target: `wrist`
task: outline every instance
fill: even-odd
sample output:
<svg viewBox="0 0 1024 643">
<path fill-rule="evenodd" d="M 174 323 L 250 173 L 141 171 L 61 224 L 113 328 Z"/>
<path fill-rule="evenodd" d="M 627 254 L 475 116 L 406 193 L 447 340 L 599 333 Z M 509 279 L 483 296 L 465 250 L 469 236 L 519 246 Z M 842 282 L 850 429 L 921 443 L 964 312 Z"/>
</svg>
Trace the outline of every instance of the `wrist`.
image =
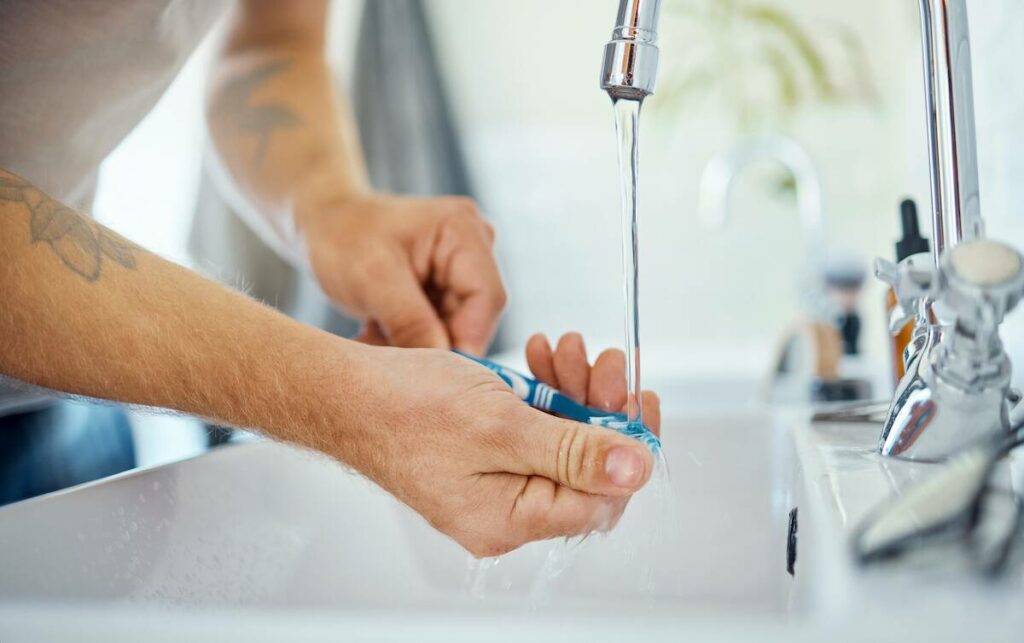
<svg viewBox="0 0 1024 643">
<path fill-rule="evenodd" d="M 269 412 L 254 425 L 265 430 L 273 437 L 323 452 L 342 461 L 350 462 L 343 448 L 359 430 L 359 421 L 370 391 L 365 384 L 365 368 L 372 360 L 365 356 L 366 346 L 311 327 L 301 325 L 301 335 L 292 335 L 287 342 L 286 352 L 273 368 L 273 382 L 263 382 L 252 379 L 253 395 L 264 404 L 260 405 Z"/>
<path fill-rule="evenodd" d="M 312 232 L 323 218 L 334 216 L 348 204 L 370 198 L 373 192 L 365 182 L 349 178 L 343 168 L 334 163 L 322 163 L 297 184 L 292 194 L 292 220 L 299 237 L 316 234 Z"/>
<path fill-rule="evenodd" d="M 311 441 L 306 444 L 357 470 L 372 479 L 377 479 L 379 472 L 374 465 L 380 458 L 380 452 L 383 446 L 378 429 L 382 427 L 394 426 L 390 416 L 396 405 L 394 377 L 386 364 L 395 349 L 365 345 L 351 340 L 342 340 L 334 347 L 335 355 L 327 361 L 327 370 L 319 387 L 318 400 L 313 403 L 313 411 L 322 418 L 315 435 L 308 436 Z"/>
</svg>

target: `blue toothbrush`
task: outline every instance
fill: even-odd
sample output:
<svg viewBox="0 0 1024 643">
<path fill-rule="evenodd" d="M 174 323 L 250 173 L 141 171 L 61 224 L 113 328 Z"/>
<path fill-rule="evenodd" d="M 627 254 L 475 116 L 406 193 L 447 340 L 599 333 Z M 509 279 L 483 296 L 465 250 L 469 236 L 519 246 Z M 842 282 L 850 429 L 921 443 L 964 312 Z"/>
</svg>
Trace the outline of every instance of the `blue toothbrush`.
<svg viewBox="0 0 1024 643">
<path fill-rule="evenodd" d="M 625 414 L 608 412 L 588 407 L 575 401 L 557 390 L 541 382 L 502 365 L 455 350 L 455 352 L 489 369 L 501 378 L 512 390 L 514 394 L 535 409 L 554 413 L 579 422 L 609 428 L 640 441 L 656 453 L 661 449 L 660 439 L 641 423 L 628 421 Z"/>
</svg>

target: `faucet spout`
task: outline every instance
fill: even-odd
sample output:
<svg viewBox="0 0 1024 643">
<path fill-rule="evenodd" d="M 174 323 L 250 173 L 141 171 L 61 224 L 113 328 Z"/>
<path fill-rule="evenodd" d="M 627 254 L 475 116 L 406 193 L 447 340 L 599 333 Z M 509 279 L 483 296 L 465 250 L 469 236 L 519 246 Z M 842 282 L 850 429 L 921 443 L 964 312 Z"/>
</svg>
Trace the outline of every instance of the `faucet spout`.
<svg viewBox="0 0 1024 643">
<path fill-rule="evenodd" d="M 661 0 L 620 0 L 616 22 L 611 39 L 605 46 L 601 70 L 600 85 L 614 99 L 640 100 L 654 92 L 659 53 L 657 45 L 657 33 Z"/>
<path fill-rule="evenodd" d="M 806 258 L 815 275 L 823 272 L 825 261 L 825 209 L 823 185 L 814 161 L 805 149 L 794 140 L 783 136 L 767 136 L 742 143 L 725 152 L 714 157 L 706 166 L 702 174 L 698 196 L 697 213 L 699 219 L 710 229 L 722 229 L 730 213 L 730 199 L 734 183 L 738 175 L 749 166 L 759 161 L 776 161 L 786 168 L 793 176 L 796 182 L 796 193 L 799 219 Z"/>
<path fill-rule="evenodd" d="M 928 138 L 934 243 L 932 247 L 935 266 L 939 266 L 943 252 L 963 241 L 982 237 L 984 232 L 980 208 L 978 166 L 969 30 L 966 0 L 920 0 L 926 115 Z"/>
</svg>

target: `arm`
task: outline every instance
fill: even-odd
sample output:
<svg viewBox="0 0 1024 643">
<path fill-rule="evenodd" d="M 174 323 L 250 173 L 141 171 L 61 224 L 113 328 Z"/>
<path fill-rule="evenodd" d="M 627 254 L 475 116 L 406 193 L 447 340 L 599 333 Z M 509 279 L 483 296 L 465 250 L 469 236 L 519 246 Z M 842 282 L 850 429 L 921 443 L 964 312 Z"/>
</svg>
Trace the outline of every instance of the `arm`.
<svg viewBox="0 0 1024 643">
<path fill-rule="evenodd" d="M 455 347 L 481 354 L 489 343 L 506 297 L 492 252 L 493 232 L 471 201 L 461 198 L 396 198 L 371 191 L 361 156 L 357 134 L 345 104 L 334 93 L 332 75 L 324 59 L 325 1 L 279 2 L 272 0 L 242 0 L 236 4 L 226 39 L 211 74 L 207 112 L 210 131 L 239 210 L 270 244 L 297 263 L 309 265 L 327 294 L 346 312 L 366 322 L 365 340 L 404 346 Z"/>
<path fill-rule="evenodd" d="M 46 195 L 21 178 L 0 170 L 0 338 L 0 369 L 2 373 L 42 387 L 91 397 L 179 410 L 237 426 L 260 427 L 272 436 L 313 446 L 338 434 L 337 415 L 328 426 L 327 414 L 315 413 L 318 392 L 324 390 L 327 378 L 347 378 L 353 371 L 348 343 L 295 322 L 242 295 L 219 286 L 143 250 Z M 314 353 L 323 357 L 316 364 L 308 358 Z"/>
<path fill-rule="evenodd" d="M 529 409 L 486 369 L 450 352 L 364 346 L 308 327 L 147 252 L 51 198 L 21 178 L 0 169 L 0 373 L 62 392 L 183 411 L 228 424 L 256 428 L 273 437 L 320 451 L 359 470 L 478 555 L 495 555 L 531 540 L 607 526 L 621 511 L 625 499 L 645 482 L 653 464 L 647 450 L 632 440 L 609 431 L 554 418 Z"/>
</svg>

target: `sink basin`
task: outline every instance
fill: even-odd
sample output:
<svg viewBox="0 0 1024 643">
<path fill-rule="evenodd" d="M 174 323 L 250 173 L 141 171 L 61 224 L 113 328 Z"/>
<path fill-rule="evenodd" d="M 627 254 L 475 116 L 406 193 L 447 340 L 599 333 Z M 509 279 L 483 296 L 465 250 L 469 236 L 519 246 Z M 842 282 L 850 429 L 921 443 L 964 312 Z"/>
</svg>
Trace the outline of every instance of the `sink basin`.
<svg viewBox="0 0 1024 643">
<path fill-rule="evenodd" d="M 663 435 L 671 482 L 656 480 L 635 497 L 614 532 L 582 541 L 534 543 L 494 561 L 473 562 L 461 548 L 371 483 L 323 456 L 267 441 L 224 447 L 194 459 L 126 474 L 0 509 L 0 641 L 10 631 L 31 639 L 106 640 L 113 620 L 130 638 L 243 640 L 334 639 L 341 634 L 371 640 L 534 640 L 556 638 L 591 641 L 677 638 L 682 635 L 767 641 L 863 640 L 882 631 L 908 640 L 927 632 L 932 640 L 957 640 L 983 632 L 982 640 L 1013 640 L 1023 624 L 1020 584 L 991 589 L 966 579 L 939 586 L 893 572 L 865 574 L 850 563 L 846 539 L 855 517 L 884 497 L 889 489 L 870 449 L 877 427 L 822 432 L 792 415 L 749 414 L 666 417 Z M 790 511 L 799 505 L 797 548 L 789 543 Z M 787 557 L 796 552 L 795 578 L 787 572 Z"/>
<path fill-rule="evenodd" d="M 480 571 L 461 548 L 375 486 L 324 457 L 268 441 L 228 447 L 188 461 L 131 474 L 0 509 L 0 569 L 0 599 L 126 601 L 193 605 L 416 608 L 491 604 L 537 610 L 566 604 L 598 610 L 612 601 L 638 608 L 658 603 L 705 604 L 769 612 L 787 609 L 789 578 L 785 570 L 788 491 L 792 483 L 791 450 L 783 435 L 762 417 L 667 422 L 663 439 L 672 480 L 657 479 L 635 498 L 615 532 L 578 542 L 536 542 L 500 559 L 489 572 Z"/>
</svg>

